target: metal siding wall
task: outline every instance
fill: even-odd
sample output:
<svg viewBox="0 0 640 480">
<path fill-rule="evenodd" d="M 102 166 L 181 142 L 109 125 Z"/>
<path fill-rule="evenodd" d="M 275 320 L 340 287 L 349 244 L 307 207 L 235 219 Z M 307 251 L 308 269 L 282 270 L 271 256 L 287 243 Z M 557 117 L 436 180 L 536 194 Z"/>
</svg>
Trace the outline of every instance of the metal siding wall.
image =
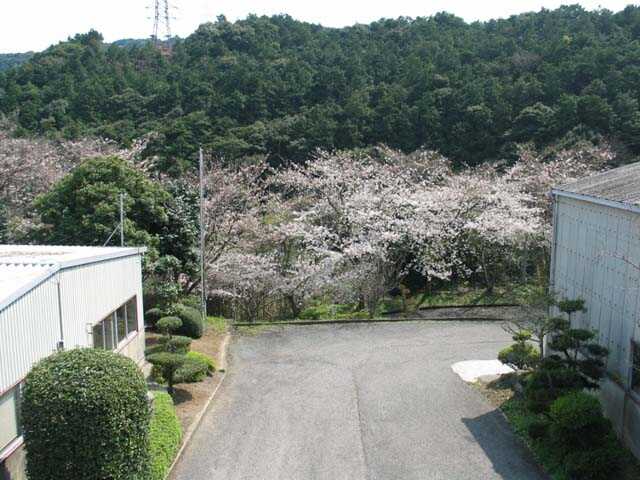
<svg viewBox="0 0 640 480">
<path fill-rule="evenodd" d="M 144 339 L 142 300 L 141 256 L 133 256 L 71 268 L 61 271 L 25 295 L 0 313 L 0 393 L 24 377 L 36 362 L 54 352 L 60 339 L 60 327 L 58 305 L 58 281 L 60 285 L 65 348 L 92 346 L 90 324 L 94 324 L 136 294 L 138 298 L 138 329 Z"/>
<path fill-rule="evenodd" d="M 553 275 L 554 288 L 559 295 L 570 298 L 582 297 L 586 302 L 587 312 L 575 318 L 577 325 L 598 330 L 600 343 L 610 349 L 608 370 L 624 379 L 628 379 L 630 364 L 630 339 L 638 337 L 638 316 L 640 285 L 640 271 L 621 258 L 625 257 L 640 266 L 640 217 L 634 213 L 561 196 L 557 198 L 558 218 L 556 226 L 556 260 Z"/>
<path fill-rule="evenodd" d="M 5 309 L 0 314 L 0 392 L 5 390 L 24 377 L 36 362 L 54 352 L 59 340 L 59 321 L 57 305 L 57 284 L 54 277 L 41 284 Z"/>
<path fill-rule="evenodd" d="M 142 317 L 141 256 L 132 256 L 66 269 L 60 272 L 62 303 L 65 343 L 66 348 L 92 346 L 91 327 L 125 302 L 134 295 L 138 295 L 138 312 L 139 330 Z"/>
</svg>

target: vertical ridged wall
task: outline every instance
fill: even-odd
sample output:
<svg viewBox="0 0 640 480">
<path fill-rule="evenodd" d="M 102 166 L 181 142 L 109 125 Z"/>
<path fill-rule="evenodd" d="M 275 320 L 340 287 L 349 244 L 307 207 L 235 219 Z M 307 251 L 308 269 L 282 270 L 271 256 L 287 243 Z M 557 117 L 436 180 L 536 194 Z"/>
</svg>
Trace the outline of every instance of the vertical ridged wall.
<svg viewBox="0 0 640 480">
<path fill-rule="evenodd" d="M 59 280 L 60 286 L 65 348 L 92 346 L 91 327 L 134 295 L 138 296 L 138 330 L 143 333 L 141 266 L 141 257 L 137 255 L 64 269 L 34 289 L 0 312 L 0 393 L 6 390 L 24 377 L 34 363 L 54 352 L 60 339 L 60 329 L 57 285 Z"/>
<path fill-rule="evenodd" d="M 638 310 L 640 306 L 640 270 L 631 264 L 640 265 L 640 214 L 560 196 L 557 200 L 557 214 L 555 257 L 553 279 L 554 288 L 561 296 L 571 298 L 583 298 L 586 302 L 587 312 L 576 315 L 577 326 L 598 330 L 599 342 L 610 350 L 608 370 L 626 382 L 630 379 L 631 357 L 631 340 L 640 341 L 640 334 Z"/>
</svg>

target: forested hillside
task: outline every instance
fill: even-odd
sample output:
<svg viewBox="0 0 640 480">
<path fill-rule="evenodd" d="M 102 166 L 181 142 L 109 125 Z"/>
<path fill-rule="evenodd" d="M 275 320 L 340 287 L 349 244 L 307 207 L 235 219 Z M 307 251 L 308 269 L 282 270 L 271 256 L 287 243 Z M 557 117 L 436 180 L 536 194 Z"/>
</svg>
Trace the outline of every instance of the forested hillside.
<svg viewBox="0 0 640 480">
<path fill-rule="evenodd" d="M 33 55 L 32 51 L 25 53 L 18 53 L 0 54 L 0 72 L 8 69 L 22 64 L 29 60 Z"/>
<path fill-rule="evenodd" d="M 589 12 L 576 5 L 483 23 L 468 24 L 453 15 L 439 14 L 429 18 L 384 20 L 372 24 L 335 29 L 303 23 L 286 16 L 254 17 L 231 24 L 223 18 L 204 24 L 192 35 L 175 43 L 169 52 L 143 42 L 124 47 L 103 44 L 100 34 L 91 32 L 37 54 L 24 65 L 0 74 L 0 111 L 17 117 L 17 135 L 42 134 L 72 138 L 98 134 L 126 144 L 145 133 L 156 130 L 159 134 L 146 153 L 159 155 L 165 170 L 180 171 L 192 161 L 199 144 L 228 159 L 266 153 L 272 164 L 304 160 L 313 149 L 350 149 L 382 143 L 409 152 L 421 147 L 439 151 L 459 164 L 514 157 L 516 143 L 532 141 L 540 148 L 552 143 L 566 146 L 580 137 L 596 141 L 607 136 L 624 159 L 640 152 L 640 8 L 631 6 L 616 14 L 606 11 Z"/>
</svg>

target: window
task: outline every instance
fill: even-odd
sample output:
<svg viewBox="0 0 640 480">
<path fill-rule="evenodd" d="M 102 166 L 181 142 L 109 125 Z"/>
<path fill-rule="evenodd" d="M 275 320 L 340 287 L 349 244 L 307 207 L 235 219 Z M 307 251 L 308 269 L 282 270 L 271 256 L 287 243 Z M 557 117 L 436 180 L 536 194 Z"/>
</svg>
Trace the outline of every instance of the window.
<svg viewBox="0 0 640 480">
<path fill-rule="evenodd" d="M 103 323 L 101 322 L 95 325 L 94 325 L 92 329 L 93 343 L 94 348 L 104 348 L 104 338 Z"/>
<path fill-rule="evenodd" d="M 132 333 L 138 331 L 137 318 L 137 297 L 135 296 L 106 317 L 92 328 L 93 347 L 113 350 Z"/>
<path fill-rule="evenodd" d="M 105 349 L 110 350 L 114 349 L 116 344 L 114 341 L 114 321 L 113 314 L 111 314 L 102 321 L 104 328 L 105 341 L 104 346 L 105 344 Z"/>
<path fill-rule="evenodd" d="M 640 394 L 640 344 L 632 341 L 632 371 L 631 388 Z"/>
<path fill-rule="evenodd" d="M 138 330 L 137 307 L 137 299 L 138 298 L 134 297 L 126 303 L 127 327 L 127 334 L 131 333 Z"/>
<path fill-rule="evenodd" d="M 19 422 L 20 384 L 7 392 L 0 397 L 0 451 L 9 445 L 14 440 L 21 435 L 20 422 Z"/>
<path fill-rule="evenodd" d="M 115 313 L 116 317 L 117 335 L 118 343 L 124 340 L 127 336 L 127 320 L 126 316 L 125 305 L 122 305 Z"/>
</svg>

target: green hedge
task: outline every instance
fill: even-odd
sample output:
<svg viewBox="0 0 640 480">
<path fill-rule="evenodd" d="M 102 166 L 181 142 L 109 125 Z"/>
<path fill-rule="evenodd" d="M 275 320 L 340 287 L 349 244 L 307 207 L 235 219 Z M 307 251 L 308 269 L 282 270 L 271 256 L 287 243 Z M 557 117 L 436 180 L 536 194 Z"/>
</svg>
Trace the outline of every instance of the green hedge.
<svg viewBox="0 0 640 480">
<path fill-rule="evenodd" d="M 173 402 L 169 394 L 163 392 L 159 392 L 154 394 L 154 404 L 150 430 L 150 459 L 149 480 L 164 480 L 180 446 L 182 435 L 182 431 L 179 420 L 176 414 Z"/>
<path fill-rule="evenodd" d="M 147 399 L 147 387 L 142 374 L 132 360 L 112 352 L 94 349 L 75 349 L 54 354 L 38 363 L 26 377 L 22 405 L 22 418 L 27 457 L 27 473 L 30 480 L 85 479 L 140 480 L 146 477 L 149 463 L 149 434 L 150 411 Z"/>
<path fill-rule="evenodd" d="M 203 333 L 203 321 L 201 313 L 198 309 L 180 304 L 173 306 L 172 313 L 182 321 L 182 326 L 176 330 L 176 333 L 196 339 L 202 337 Z"/>
</svg>

